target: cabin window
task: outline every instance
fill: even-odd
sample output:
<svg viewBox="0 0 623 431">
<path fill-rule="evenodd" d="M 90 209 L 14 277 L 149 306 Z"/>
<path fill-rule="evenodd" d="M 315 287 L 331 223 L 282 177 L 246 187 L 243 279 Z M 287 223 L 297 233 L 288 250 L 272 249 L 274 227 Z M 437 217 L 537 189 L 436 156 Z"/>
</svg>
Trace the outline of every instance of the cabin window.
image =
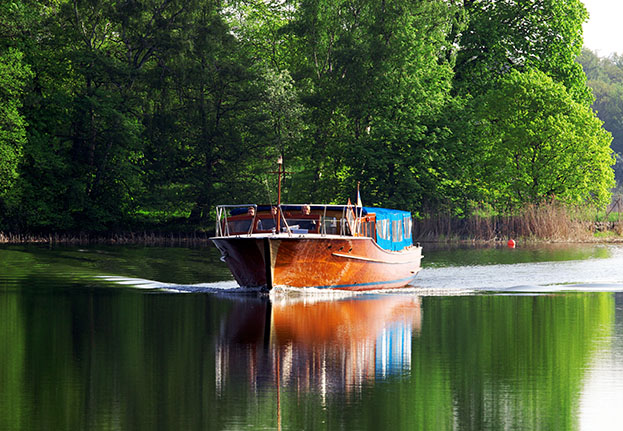
<svg viewBox="0 0 623 431">
<path fill-rule="evenodd" d="M 362 235 L 368 237 L 373 237 L 374 231 L 374 223 L 372 222 L 363 222 L 362 225 Z"/>
<path fill-rule="evenodd" d="M 270 231 L 275 228 L 276 228 L 276 222 L 277 221 L 272 218 L 265 218 L 267 219 L 262 219 L 258 220 L 257 225 L 257 230 L 262 231 Z"/>
<path fill-rule="evenodd" d="M 321 219 L 321 224 L 323 227 L 323 233 L 330 234 L 337 234 L 339 233 L 338 226 L 338 221 L 336 217 L 324 217 L 322 218 Z"/>
<path fill-rule="evenodd" d="M 229 231 L 233 233 L 246 233 L 249 231 L 251 224 L 252 219 L 247 219 L 245 220 L 240 220 L 228 221 Z"/>
<path fill-rule="evenodd" d="M 377 229 L 379 237 L 384 240 L 389 240 L 391 236 L 390 229 L 390 220 L 387 219 L 377 220 Z"/>
<path fill-rule="evenodd" d="M 317 225 L 317 221 L 314 219 L 303 219 L 305 220 L 301 220 L 297 221 L 301 229 L 306 229 L 309 231 L 316 231 L 318 227 Z"/>
<path fill-rule="evenodd" d="M 395 242 L 401 242 L 402 240 L 403 233 L 402 226 L 402 221 L 400 220 L 393 220 L 392 223 L 392 241 Z"/>
<path fill-rule="evenodd" d="M 412 219 L 409 217 L 405 217 L 403 218 L 404 232 L 404 239 L 408 239 L 412 238 Z"/>
<path fill-rule="evenodd" d="M 318 227 L 317 220 L 308 218 L 304 219 L 293 219 L 289 218 L 285 220 L 287 220 L 288 226 L 292 229 L 302 230 L 306 230 L 309 232 L 313 232 L 317 231 Z"/>
</svg>

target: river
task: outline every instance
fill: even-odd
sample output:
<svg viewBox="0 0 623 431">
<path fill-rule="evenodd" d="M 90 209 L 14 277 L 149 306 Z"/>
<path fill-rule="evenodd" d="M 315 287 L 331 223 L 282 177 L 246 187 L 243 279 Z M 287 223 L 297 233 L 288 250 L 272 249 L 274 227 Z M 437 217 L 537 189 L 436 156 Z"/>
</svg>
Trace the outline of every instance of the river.
<svg viewBox="0 0 623 431">
<path fill-rule="evenodd" d="M 6 246 L 0 247 L 0 430 L 121 430 L 328 429 L 493 430 L 505 429 L 582 430 L 618 429 L 623 420 L 623 265 L 622 245 L 542 245 L 509 249 L 505 247 L 443 247 L 424 244 L 424 268 L 410 288 L 388 293 L 339 294 L 322 291 L 291 292 L 280 289 L 268 295 L 237 288 L 215 249 L 102 246 L 76 247 Z"/>
</svg>

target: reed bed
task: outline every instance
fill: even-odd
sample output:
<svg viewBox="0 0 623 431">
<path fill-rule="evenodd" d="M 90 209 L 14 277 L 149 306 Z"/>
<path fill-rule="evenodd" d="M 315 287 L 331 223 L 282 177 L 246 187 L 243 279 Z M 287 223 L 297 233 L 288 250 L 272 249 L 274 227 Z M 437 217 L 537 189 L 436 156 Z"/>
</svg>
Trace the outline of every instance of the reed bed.
<svg viewBox="0 0 623 431">
<path fill-rule="evenodd" d="M 623 221 L 597 221 L 597 214 L 594 210 L 583 208 L 570 208 L 558 203 L 538 205 L 528 205 L 511 215 L 483 215 L 477 212 L 473 216 L 460 218 L 447 214 L 437 214 L 415 222 L 413 229 L 415 239 L 422 241 L 451 241 L 456 240 L 487 241 L 504 241 L 510 238 L 529 240 L 576 242 L 591 241 L 595 239 L 595 233 L 600 232 L 609 234 L 613 236 L 620 236 L 623 232 Z"/>
</svg>

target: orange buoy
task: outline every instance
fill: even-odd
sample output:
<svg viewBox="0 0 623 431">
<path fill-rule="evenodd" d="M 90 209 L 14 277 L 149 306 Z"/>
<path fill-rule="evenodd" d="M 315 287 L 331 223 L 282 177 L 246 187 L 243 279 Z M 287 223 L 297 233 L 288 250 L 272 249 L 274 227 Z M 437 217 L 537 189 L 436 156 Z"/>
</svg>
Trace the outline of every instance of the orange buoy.
<svg viewBox="0 0 623 431">
<path fill-rule="evenodd" d="M 509 248 L 515 248 L 516 244 L 514 240 L 513 239 L 509 239 L 508 243 L 507 244 Z"/>
</svg>

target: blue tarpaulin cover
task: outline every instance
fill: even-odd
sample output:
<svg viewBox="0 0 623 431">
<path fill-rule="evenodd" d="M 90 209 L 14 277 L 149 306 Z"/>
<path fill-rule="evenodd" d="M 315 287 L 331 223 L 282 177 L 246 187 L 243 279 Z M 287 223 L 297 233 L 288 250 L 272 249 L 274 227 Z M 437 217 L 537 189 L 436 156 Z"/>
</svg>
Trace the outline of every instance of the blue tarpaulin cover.
<svg viewBox="0 0 623 431">
<path fill-rule="evenodd" d="M 412 225 L 410 212 L 390 209 L 368 207 L 364 207 L 364 211 L 368 213 L 376 213 L 377 228 L 376 239 L 379 246 L 387 250 L 398 251 L 413 244 L 411 230 Z"/>
</svg>

